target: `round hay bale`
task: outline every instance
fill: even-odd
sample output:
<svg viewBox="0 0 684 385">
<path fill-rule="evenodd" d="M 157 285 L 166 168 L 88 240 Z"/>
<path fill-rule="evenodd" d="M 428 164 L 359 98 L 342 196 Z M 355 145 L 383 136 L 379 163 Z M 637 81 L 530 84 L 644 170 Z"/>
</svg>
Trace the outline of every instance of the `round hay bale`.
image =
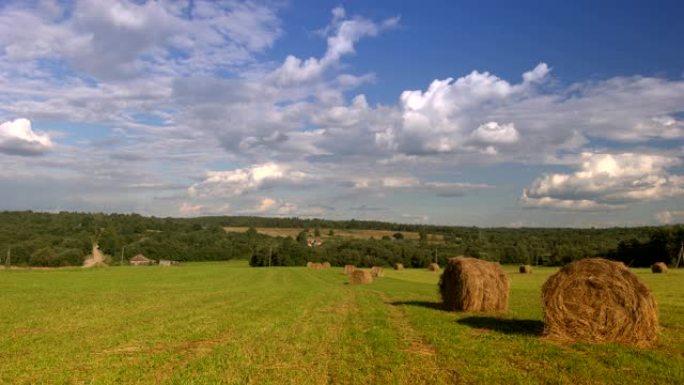
<svg viewBox="0 0 684 385">
<path fill-rule="evenodd" d="M 398 271 L 404 270 L 404 265 L 401 263 L 396 263 L 394 267 L 395 270 L 400 270 Z"/>
<path fill-rule="evenodd" d="M 436 263 L 430 263 L 428 267 L 428 270 L 434 272 L 439 272 L 441 270 L 440 266 Z"/>
<path fill-rule="evenodd" d="M 439 289 L 446 310 L 486 312 L 507 312 L 510 283 L 509 278 L 498 263 L 491 262 L 469 257 L 456 257 L 450 258 L 439 282 Z"/>
<path fill-rule="evenodd" d="M 650 291 L 624 264 L 600 258 L 587 258 L 570 263 L 549 278 L 543 286 L 542 293 L 545 333 L 550 338 L 570 341 L 615 342 L 646 346 L 657 340 L 658 328 L 658 314 L 656 302 Z"/>
<path fill-rule="evenodd" d="M 656 262 L 656 263 L 652 265 L 651 269 L 653 273 L 666 273 L 668 272 L 668 268 L 666 264 L 663 262 Z"/>
<path fill-rule="evenodd" d="M 351 284 L 369 284 L 373 282 L 373 278 L 371 272 L 366 270 L 356 269 L 350 273 L 349 279 Z"/>
<path fill-rule="evenodd" d="M 379 277 L 384 277 L 384 270 L 382 267 L 378 266 L 373 266 L 371 269 L 371 274 L 374 278 Z"/>
<path fill-rule="evenodd" d="M 323 264 L 319 263 L 312 263 L 312 268 L 315 270 L 322 270 L 323 268 Z"/>
<path fill-rule="evenodd" d="M 344 274 L 350 274 L 357 268 L 353 265 L 345 265 L 344 268 Z"/>
<path fill-rule="evenodd" d="M 323 262 L 322 265 L 322 267 L 325 269 L 331 268 L 331 264 L 330 263 L 326 261 L 327 262 Z"/>
<path fill-rule="evenodd" d="M 520 265 L 519 268 L 519 273 L 524 274 L 531 274 L 533 271 L 532 266 L 528 265 Z"/>
<path fill-rule="evenodd" d="M 306 265 L 307 268 L 312 268 L 313 264 L 313 262 L 309 261 L 308 261 Z"/>
</svg>

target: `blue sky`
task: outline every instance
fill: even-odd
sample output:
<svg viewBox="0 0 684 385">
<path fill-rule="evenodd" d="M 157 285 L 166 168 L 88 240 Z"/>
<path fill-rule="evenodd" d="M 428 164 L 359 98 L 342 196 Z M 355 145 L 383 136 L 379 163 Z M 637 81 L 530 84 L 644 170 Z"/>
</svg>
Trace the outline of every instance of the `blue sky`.
<svg viewBox="0 0 684 385">
<path fill-rule="evenodd" d="M 684 54 L 680 40 L 684 33 L 681 2 L 426 1 L 422 2 L 230 1 L 48 1 L 0 1 L 0 209 L 61 210 L 131 212 L 161 216 L 246 215 L 376 219 L 388 221 L 488 226 L 623 226 L 684 222 Z"/>
</svg>

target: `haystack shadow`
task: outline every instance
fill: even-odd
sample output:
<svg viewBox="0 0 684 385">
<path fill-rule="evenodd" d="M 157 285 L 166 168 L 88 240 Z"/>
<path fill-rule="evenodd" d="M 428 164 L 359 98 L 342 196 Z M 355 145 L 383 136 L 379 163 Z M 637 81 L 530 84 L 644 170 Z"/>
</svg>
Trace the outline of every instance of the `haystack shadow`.
<svg viewBox="0 0 684 385">
<path fill-rule="evenodd" d="M 425 301 L 421 301 L 413 300 L 411 301 L 397 301 L 391 302 L 391 305 L 397 306 L 402 305 L 414 306 L 426 308 L 443 311 L 447 311 L 444 307 L 443 303 L 439 302 Z"/>
<path fill-rule="evenodd" d="M 457 323 L 479 329 L 485 329 L 509 335 L 517 335 L 540 336 L 543 334 L 544 325 L 542 321 L 536 320 L 506 319 L 487 316 L 471 316 L 456 321 Z"/>
</svg>

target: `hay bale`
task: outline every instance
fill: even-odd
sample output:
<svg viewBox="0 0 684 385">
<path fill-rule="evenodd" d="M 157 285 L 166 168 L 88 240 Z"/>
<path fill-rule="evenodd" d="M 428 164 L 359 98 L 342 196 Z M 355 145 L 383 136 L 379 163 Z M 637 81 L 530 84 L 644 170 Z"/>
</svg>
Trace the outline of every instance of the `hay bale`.
<svg viewBox="0 0 684 385">
<path fill-rule="evenodd" d="M 308 261 L 306 265 L 307 268 L 312 268 L 314 263 L 310 261 Z"/>
<path fill-rule="evenodd" d="M 369 284 L 373 282 L 373 278 L 371 272 L 366 270 L 356 269 L 350 273 L 349 279 L 351 284 Z"/>
<path fill-rule="evenodd" d="M 404 270 L 404 265 L 400 263 L 396 263 L 394 267 L 395 270 L 400 270 L 398 271 Z"/>
<path fill-rule="evenodd" d="M 344 268 L 344 274 L 350 275 L 356 268 L 354 265 L 345 265 Z"/>
<path fill-rule="evenodd" d="M 599 258 L 587 258 L 569 264 L 550 277 L 543 286 L 542 293 L 545 333 L 550 338 L 573 341 L 616 342 L 647 346 L 657 340 L 658 328 L 658 315 L 656 302 L 650 291 L 624 264 Z"/>
<path fill-rule="evenodd" d="M 441 270 L 440 266 L 436 263 L 430 263 L 428 267 L 428 270 L 434 272 L 439 272 Z"/>
<path fill-rule="evenodd" d="M 375 278 L 380 277 L 384 277 L 384 270 L 382 267 L 378 266 L 373 266 L 371 269 L 371 275 Z"/>
<path fill-rule="evenodd" d="M 311 268 L 315 270 L 322 270 L 323 268 L 323 264 L 315 262 L 316 263 L 312 263 Z"/>
<path fill-rule="evenodd" d="M 524 274 L 531 274 L 533 271 L 532 266 L 528 265 L 520 265 L 519 268 L 519 273 Z"/>
<path fill-rule="evenodd" d="M 469 257 L 456 257 L 450 258 L 439 282 L 439 289 L 446 310 L 490 312 L 507 312 L 510 283 L 509 278 L 498 263 L 491 262 Z"/>
<path fill-rule="evenodd" d="M 322 265 L 322 267 L 325 269 L 331 268 L 331 264 L 330 263 L 326 261 L 327 262 L 323 262 Z"/>
<path fill-rule="evenodd" d="M 668 268 L 666 264 L 663 262 L 656 262 L 656 263 L 652 265 L 651 269 L 653 273 L 666 273 L 668 272 Z"/>
</svg>

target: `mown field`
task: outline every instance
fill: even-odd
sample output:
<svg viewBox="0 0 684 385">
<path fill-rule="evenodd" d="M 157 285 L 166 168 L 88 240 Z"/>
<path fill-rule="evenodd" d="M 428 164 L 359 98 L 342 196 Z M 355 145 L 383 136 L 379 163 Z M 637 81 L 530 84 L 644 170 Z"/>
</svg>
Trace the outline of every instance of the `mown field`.
<svg viewBox="0 0 684 385">
<path fill-rule="evenodd" d="M 672 271 L 666 275 L 654 275 L 644 269 L 635 271 L 653 290 L 660 306 L 662 336 L 654 348 L 642 349 L 616 345 L 566 344 L 541 338 L 540 286 L 555 269 L 537 269 L 533 275 L 518 275 L 511 266 L 512 289 L 509 314 L 502 316 L 448 313 L 438 309 L 436 286 L 438 275 L 423 270 L 391 271 L 370 286 L 350 286 L 339 268 L 317 271 L 300 268 L 249 268 L 245 262 L 186 264 L 177 268 L 141 267 L 119 267 L 96 269 L 0 270 L 0 383 L 7 384 L 367 384 L 454 384 L 467 383 L 490 384 L 684 384 L 684 272 Z"/>
<path fill-rule="evenodd" d="M 393 237 L 394 234 L 401 233 L 404 239 L 418 240 L 420 236 L 418 232 L 404 231 L 376 230 L 370 229 L 333 229 L 334 236 L 358 239 L 371 239 L 369 238 L 381 239 L 384 237 Z M 274 237 L 285 237 L 289 236 L 295 238 L 305 228 L 290 228 L 268 227 L 256 227 L 255 229 L 258 233 Z M 224 227 L 225 232 L 234 232 L 243 233 L 247 231 L 250 227 Z M 443 241 L 443 236 L 436 234 L 428 234 L 428 240 L 432 242 L 439 242 Z M 329 233 L 330 229 L 320 229 L 320 238 L 325 239 L 330 237 Z M 313 235 L 313 230 L 310 230 L 310 234 Z"/>
</svg>

